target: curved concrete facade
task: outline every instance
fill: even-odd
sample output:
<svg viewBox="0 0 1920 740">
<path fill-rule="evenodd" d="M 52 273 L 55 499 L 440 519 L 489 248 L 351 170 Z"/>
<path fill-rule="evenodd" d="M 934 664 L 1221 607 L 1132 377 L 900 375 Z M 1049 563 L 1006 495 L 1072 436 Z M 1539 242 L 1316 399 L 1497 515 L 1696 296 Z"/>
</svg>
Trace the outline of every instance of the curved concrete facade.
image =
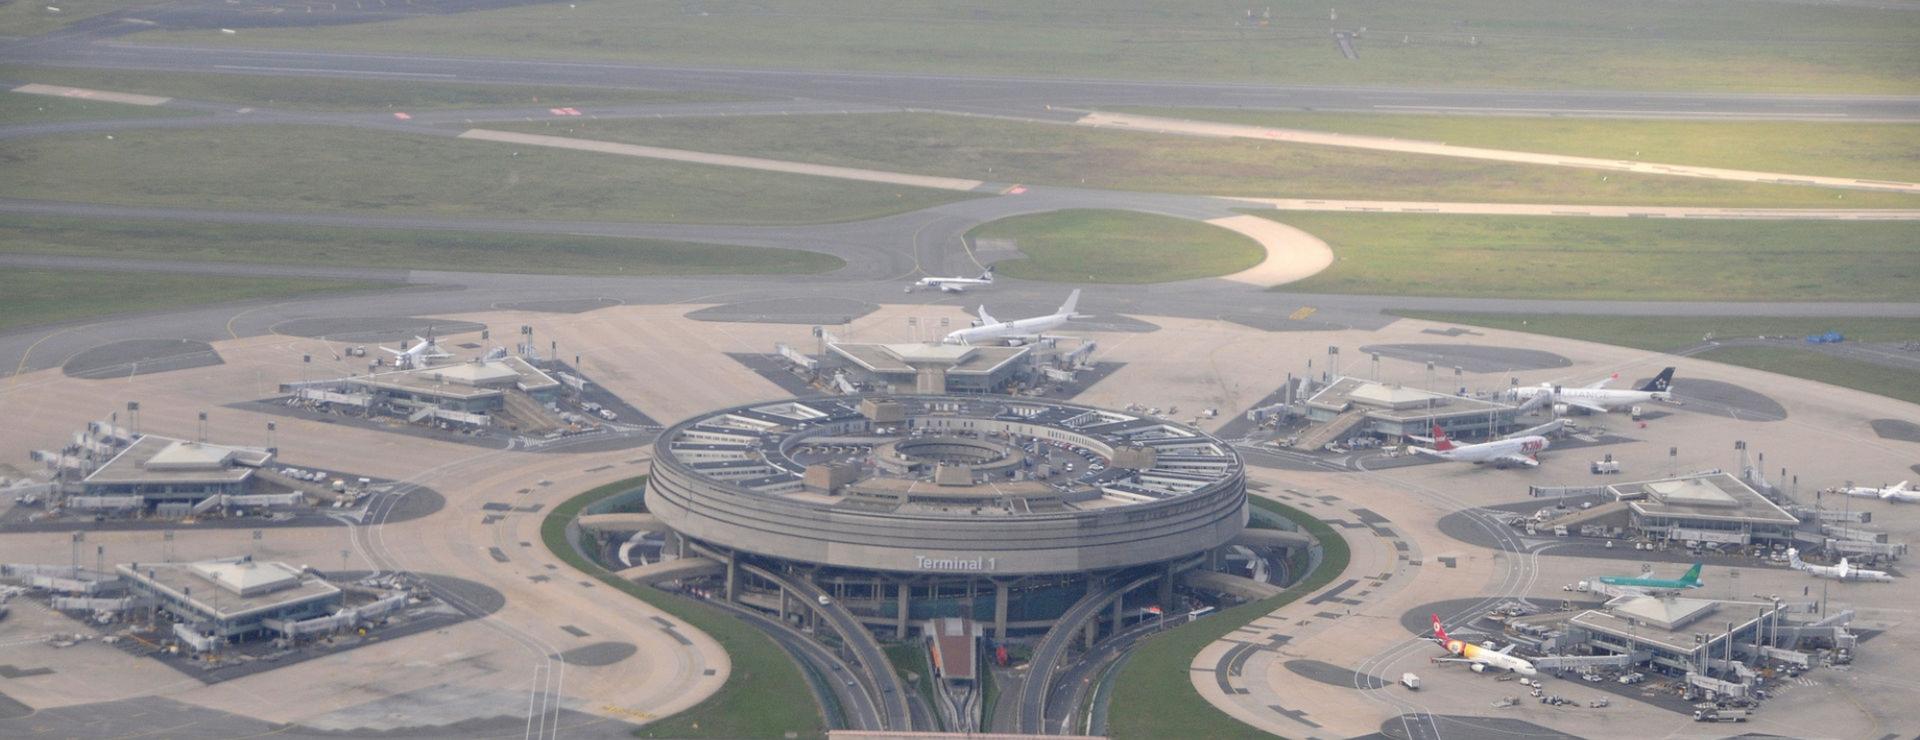
<svg viewBox="0 0 1920 740">
<path fill-rule="evenodd" d="M 715 473 L 753 466 L 763 450 L 789 450 L 794 436 L 829 433 L 845 439 L 880 427 L 848 413 L 861 399 L 796 400 L 723 410 L 677 424 L 660 437 L 646 499 L 648 509 L 681 535 L 730 549 L 794 561 L 882 572 L 1011 576 L 1086 572 L 1168 561 L 1223 545 L 1242 531 L 1247 519 L 1244 469 L 1232 448 L 1190 427 L 1083 406 L 1009 398 L 905 396 L 885 398 L 926 412 L 890 428 L 1063 440 L 1107 456 L 1115 447 L 1157 445 L 1174 451 L 1159 455 L 1162 467 L 1120 472 L 1113 483 L 1094 483 L 1071 495 L 1042 495 L 1056 510 L 1033 513 L 1024 501 L 1007 502 L 1005 509 L 901 505 L 888 507 L 799 490 L 799 484 L 783 480 L 793 469 L 749 480 Z M 757 442 L 741 444 L 748 452 L 732 461 L 714 462 L 716 430 L 734 429 L 744 421 L 765 422 L 804 403 L 806 423 L 757 428 Z"/>
</svg>

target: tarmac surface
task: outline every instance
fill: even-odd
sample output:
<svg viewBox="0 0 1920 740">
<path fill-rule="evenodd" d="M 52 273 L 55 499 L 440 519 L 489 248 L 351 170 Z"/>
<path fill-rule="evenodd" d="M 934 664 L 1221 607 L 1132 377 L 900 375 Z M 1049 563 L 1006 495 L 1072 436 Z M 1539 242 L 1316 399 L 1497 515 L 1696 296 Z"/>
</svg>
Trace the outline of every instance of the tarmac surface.
<svg viewBox="0 0 1920 740">
<path fill-rule="evenodd" d="M 316 318 L 294 319 L 274 324 L 268 327 L 272 333 L 347 342 L 372 342 L 405 341 L 410 343 L 417 337 L 431 332 L 443 335 L 471 333 L 485 329 L 484 325 L 469 322 L 440 320 L 412 317 L 382 317 L 349 316 L 334 318 Z"/>
<path fill-rule="evenodd" d="M 571 665 L 590 666 L 605 666 L 614 664 L 632 657 L 638 650 L 633 644 L 624 642 L 598 642 L 568 650 L 557 655 L 556 658 Z"/>
<path fill-rule="evenodd" d="M 1466 372 L 1477 373 L 1509 372 L 1519 370 L 1540 370 L 1572 366 L 1572 361 L 1558 354 L 1525 348 L 1454 344 L 1394 344 L 1390 345 L 1365 345 L 1359 348 L 1360 353 L 1376 353 L 1386 357 L 1419 363 L 1432 362 L 1439 368 L 1459 367 Z"/>
<path fill-rule="evenodd" d="M 156 340 L 125 340 L 98 346 L 72 356 L 63 363 L 62 371 L 70 377 L 100 379 L 122 377 L 217 365 L 222 362 L 218 353 L 206 342 L 191 340 Z"/>
<path fill-rule="evenodd" d="M 688 318 L 703 321 L 824 325 L 847 324 L 878 309 L 878 305 L 850 299 L 822 297 L 780 298 L 724 304 L 696 310 L 687 314 Z"/>
<path fill-rule="evenodd" d="M 847 339 L 902 341 L 906 317 L 963 323 L 982 301 L 1001 319 L 1050 311 L 1070 287 L 1087 288 L 1081 310 L 1097 317 L 1071 327 L 1099 341 L 1110 373 L 1079 393 L 1088 404 L 1222 409 L 1222 425 L 1331 344 L 1434 344 L 1436 325 L 1384 317 L 1382 309 L 1619 314 L 1920 317 L 1920 303 L 1610 302 L 1310 295 L 1220 279 L 1120 288 L 1003 280 L 982 294 L 901 293 L 912 276 L 970 274 L 983 267 L 962 236 L 984 221 L 1063 208 L 1124 208 L 1208 221 L 1236 216 L 1246 200 L 1038 187 L 857 223 L 764 227 L 304 214 L 0 201 L 0 212 L 105 218 L 631 236 L 801 249 L 839 256 L 848 266 L 827 276 L 627 278 L 387 270 L 364 274 L 418 288 L 381 294 L 223 305 L 0 333 L 0 414 L 14 421 L 0 443 L 12 461 L 130 397 L 142 399 L 151 428 L 183 434 L 195 409 L 214 408 L 213 439 L 254 439 L 263 416 L 231 407 L 303 372 L 303 355 L 333 371 L 352 371 L 323 340 L 385 342 L 433 329 L 444 336 L 534 322 L 599 383 L 653 418 L 671 419 L 786 392 L 736 357 L 812 340 L 801 325 L 847 322 Z M 446 588 L 448 599 L 487 617 L 307 663 L 296 685 L 269 673 L 197 688 L 177 687 L 164 667 L 110 662 L 118 652 L 6 643 L 19 666 L 59 664 L 61 673 L 10 678 L 6 692 L 37 714 L 0 723 L 0 736 L 45 729 L 71 736 L 174 729 L 187 735 L 624 736 L 630 724 L 688 708 L 719 688 L 731 668 L 721 647 L 690 628 L 674 641 L 644 618 L 655 610 L 572 573 L 538 545 L 541 513 L 574 492 L 644 472 L 645 452 L 577 446 L 555 456 L 486 449 L 282 416 L 283 447 L 309 464 L 367 471 L 446 492 L 422 517 L 406 520 L 406 506 L 433 502 L 415 495 L 360 526 L 271 531 L 263 553 L 283 560 L 436 573 L 483 585 L 498 598 Z M 1589 482 L 1582 460 L 1563 455 L 1527 472 L 1444 465 L 1326 473 L 1322 467 L 1248 468 L 1258 490 L 1329 522 L 1355 551 L 1351 566 L 1329 586 L 1259 619 L 1194 658 L 1193 685 L 1209 701 L 1251 725 L 1289 736 L 1554 734 L 1546 725 L 1597 734 L 1661 737 L 1689 730 L 1671 717 L 1485 708 L 1494 690 L 1463 672 L 1446 672 L 1416 696 L 1372 683 L 1424 662 L 1431 648 L 1390 625 L 1464 592 L 1463 614 L 1499 598 L 1556 597 L 1558 585 L 1594 568 L 1579 551 L 1530 541 L 1471 520 L 1488 538 L 1478 546 L 1444 534 L 1448 515 L 1512 498 L 1527 486 Z M 0 46 L 0 62 L 358 79 L 416 79 L 726 92 L 765 100 L 735 104 L 623 107 L 626 116 L 921 109 L 1067 122 L 1085 114 L 1063 106 L 1140 105 L 1372 111 L 1615 115 L 1709 119 L 1920 120 L 1920 97 L 1441 91 L 670 67 L 657 65 L 154 47 L 115 43 L 117 19 Z M 1638 480 L 1672 467 L 1724 467 L 1732 439 L 1770 450 L 1808 481 L 1882 477 L 1915 459 L 1907 441 L 1868 437 L 1869 421 L 1920 417 L 1909 404 L 1735 367 L 1490 329 L 1461 346 L 1516 346 L 1570 360 L 1580 373 L 1683 365 L 1676 391 L 1688 403 L 1614 449 Z M 1896 589 L 1834 585 L 1883 634 L 1853 672 L 1786 698 L 1765 729 L 1781 734 L 1910 735 L 1917 726 L 1894 697 L 1911 691 L 1909 600 Z M 1920 213 L 1266 200 L 1277 209 L 1704 218 L 1920 218 Z M 75 354 L 128 341 L 209 343 L 226 362 L 104 384 L 50 372 Z M 0 137 L 135 127 L 257 124 L 227 107 L 169 101 L 200 114 L 179 119 L 9 127 Z M 330 268 L 58 258 L 67 267 L 237 274 L 339 275 Z M 8 563 L 65 551 L 65 535 L 5 533 L 0 544 Z M 176 543 L 196 558 L 248 548 L 240 529 L 205 528 Z M 277 120 L 456 135 L 388 118 L 273 113 Z M 102 532 L 89 538 L 121 557 L 159 558 L 150 532 Z M 223 6 L 195 0 L 177 23 L 236 25 L 234 14 L 293 5 Z M 1801 574 L 1753 568 L 1740 587 L 1803 594 Z M 1281 669 L 1285 661 L 1314 661 L 1349 673 L 1346 686 Z M 277 23 L 336 22 L 357 17 L 338 9 Z M 1386 367 L 1390 382 L 1418 383 L 1418 367 Z M 427 12 L 486 6 L 431 2 Z M 1721 565 L 1708 580 L 1735 585 Z M 0 628 L 19 636 L 19 613 Z"/>
<path fill-rule="evenodd" d="M 1749 421 L 1785 421 L 1788 417 L 1788 410 L 1775 400 L 1759 392 L 1726 382 L 1698 378 L 1676 377 L 1671 384 L 1671 394 L 1684 403 L 1679 410 Z M 1630 387 L 1640 387 L 1650 381 L 1650 377 L 1635 380 Z"/>
<path fill-rule="evenodd" d="M 1352 688 L 1379 688 L 1386 685 L 1386 681 L 1376 676 L 1362 676 L 1348 669 L 1335 665 L 1319 661 L 1302 659 L 1286 661 L 1283 665 L 1286 669 L 1309 679 L 1333 686 Z"/>
<path fill-rule="evenodd" d="M 1898 419 L 1874 419 L 1869 423 L 1872 429 L 1879 438 L 1908 442 L 1920 442 L 1920 424 Z"/>
</svg>

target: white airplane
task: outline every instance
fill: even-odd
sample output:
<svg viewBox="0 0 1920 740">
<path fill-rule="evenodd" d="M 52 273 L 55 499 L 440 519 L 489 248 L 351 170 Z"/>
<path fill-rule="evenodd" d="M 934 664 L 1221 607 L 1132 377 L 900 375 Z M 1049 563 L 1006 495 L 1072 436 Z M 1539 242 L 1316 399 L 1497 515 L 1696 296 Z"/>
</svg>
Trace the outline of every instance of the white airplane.
<svg viewBox="0 0 1920 740">
<path fill-rule="evenodd" d="M 1638 388 L 1631 390 L 1606 389 L 1606 385 L 1618 378 L 1617 374 L 1580 388 L 1567 388 L 1545 382 L 1536 387 L 1523 387 L 1511 389 L 1510 394 L 1514 400 L 1527 401 L 1543 395 L 1552 403 L 1595 413 L 1607 413 L 1615 408 L 1653 401 L 1665 401 L 1671 398 L 1669 390 L 1675 367 L 1667 367 L 1657 376 Z"/>
<path fill-rule="evenodd" d="M 983 304 L 978 311 L 979 321 L 971 327 L 954 331 L 944 337 L 943 342 L 951 344 L 979 344 L 1000 341 L 1016 344 L 1037 341 L 1043 337 L 1046 331 L 1057 328 L 1070 319 L 1087 317 L 1074 311 L 1081 291 L 1075 288 L 1055 313 L 1043 316 L 1002 322 L 989 315 Z"/>
<path fill-rule="evenodd" d="M 1460 657 L 1434 658 L 1434 662 L 1466 662 L 1476 672 L 1483 672 L 1488 668 L 1502 669 L 1526 676 L 1537 675 L 1537 670 L 1531 662 L 1511 654 L 1514 644 L 1509 644 L 1506 648 L 1497 651 L 1451 637 L 1445 631 L 1438 616 L 1434 613 L 1432 620 L 1434 640 L 1451 655 Z"/>
<path fill-rule="evenodd" d="M 989 264 L 978 278 L 951 277 L 925 277 L 906 287 L 906 292 L 911 293 L 916 288 L 937 288 L 943 292 L 956 293 L 963 292 L 967 287 L 990 286 L 994 281 L 993 267 Z"/>
<path fill-rule="evenodd" d="M 1789 548 L 1788 553 L 1790 566 L 1818 578 L 1828 578 L 1844 581 L 1890 582 L 1894 579 L 1887 572 L 1860 568 L 1850 565 L 1847 558 L 1842 558 L 1838 565 L 1830 566 L 1819 566 L 1806 563 L 1799 558 L 1797 549 Z"/>
<path fill-rule="evenodd" d="M 416 337 L 417 343 L 410 347 L 402 345 L 403 349 L 399 350 L 384 347 L 380 349 L 395 356 L 394 364 L 396 368 L 404 370 L 420 368 L 428 366 L 431 360 L 448 358 L 453 356 L 440 350 L 430 329 L 428 337 Z"/>
<path fill-rule="evenodd" d="M 1841 493 L 1851 496 L 1871 498 L 1904 503 L 1920 502 L 1920 489 L 1911 488 L 1909 480 L 1882 488 L 1860 487 L 1847 487 L 1836 489 Z"/>
<path fill-rule="evenodd" d="M 1410 452 L 1453 462 L 1466 462 L 1478 464 L 1490 463 L 1500 467 L 1515 465 L 1537 467 L 1540 463 L 1534 455 L 1549 448 L 1551 443 L 1543 434 L 1559 428 L 1562 422 L 1556 420 L 1497 440 L 1477 444 L 1455 445 L 1437 424 L 1433 425 L 1432 448 L 1409 445 Z"/>
</svg>

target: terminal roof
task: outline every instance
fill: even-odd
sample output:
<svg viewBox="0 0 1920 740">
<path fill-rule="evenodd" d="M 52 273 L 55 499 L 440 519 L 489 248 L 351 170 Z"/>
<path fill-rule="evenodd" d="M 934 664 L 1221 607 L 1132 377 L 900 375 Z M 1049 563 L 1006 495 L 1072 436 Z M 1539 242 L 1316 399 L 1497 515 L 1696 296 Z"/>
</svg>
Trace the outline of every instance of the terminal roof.
<svg viewBox="0 0 1920 740">
<path fill-rule="evenodd" d="M 87 483 L 223 483 L 244 481 L 253 474 L 254 469 L 271 461 L 273 454 L 264 449 L 220 445 L 149 435 L 140 435 L 134 442 L 87 477 Z"/>
</svg>

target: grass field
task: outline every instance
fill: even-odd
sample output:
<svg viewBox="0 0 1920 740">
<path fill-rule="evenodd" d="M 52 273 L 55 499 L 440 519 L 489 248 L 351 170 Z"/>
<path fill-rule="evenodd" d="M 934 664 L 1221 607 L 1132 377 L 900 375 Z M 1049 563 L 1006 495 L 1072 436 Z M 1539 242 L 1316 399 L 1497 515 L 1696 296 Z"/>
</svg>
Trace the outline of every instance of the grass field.
<svg viewBox="0 0 1920 740">
<path fill-rule="evenodd" d="M 926 649 L 916 642 L 890 645 L 883 648 L 889 662 L 901 679 L 904 685 L 911 686 L 929 709 L 938 706 L 935 699 L 932 673 L 929 666 Z M 934 714 L 936 722 L 940 721 L 937 710 Z"/>
<path fill-rule="evenodd" d="M 125 221 L 0 215 L 0 252 L 75 256 L 489 272 L 601 275 L 814 274 L 836 270 L 846 263 L 833 256 L 797 250 L 638 239 L 561 235 L 215 224 L 163 221 Z"/>
<path fill-rule="evenodd" d="M 1808 300 L 1853 301 L 1909 299 L 1920 270 L 1920 225 L 1900 222 L 1792 222 L 1320 213 L 1260 212 L 1256 214 L 1298 227 L 1329 242 L 1337 258 L 1331 268 L 1311 278 L 1285 286 L 1286 291 L 1435 296 L 1622 300 Z"/>
<path fill-rule="evenodd" d="M 964 194 L 485 142 L 319 126 L 123 131 L 112 140 L 87 134 L 0 141 L 0 161 L 6 161 L 8 176 L 0 179 L 0 196 L 157 206 L 515 218 L 666 222 L 776 224 L 861 220 L 972 197 Z"/>
<path fill-rule="evenodd" d="M 1765 347 L 1723 347 L 1700 353 L 1696 357 L 1795 377 L 1809 379 L 1901 400 L 1920 405 L 1920 373 L 1827 355 L 1812 350 Z"/>
<path fill-rule="evenodd" d="M 1263 738 L 1272 737 L 1216 709 L 1194 689 L 1189 677 L 1191 660 L 1207 645 L 1258 618 L 1328 584 L 1346 568 L 1350 555 L 1347 545 L 1332 529 L 1304 512 L 1270 500 L 1249 495 L 1249 504 L 1292 520 L 1318 541 L 1324 553 L 1320 566 L 1282 594 L 1263 600 L 1243 604 L 1144 640 L 1127 661 L 1117 679 L 1108 719 L 1109 736 L 1121 740 L 1182 737 L 1199 738 Z"/>
<path fill-rule="evenodd" d="M 696 738 L 782 738 L 793 732 L 802 737 L 824 736 L 826 729 L 798 666 L 774 641 L 746 623 L 715 608 L 680 598 L 619 578 L 577 552 L 566 539 L 566 526 L 589 503 L 632 490 L 644 483 L 644 476 L 614 482 L 577 495 L 552 509 L 540 525 L 543 544 L 569 565 L 698 629 L 722 645 L 733 665 L 725 685 L 715 694 L 687 711 L 647 724 L 633 733 L 640 737 Z"/>
<path fill-rule="evenodd" d="M 135 36 L 136 41 L 442 54 L 616 59 L 624 62 L 813 69 L 881 69 L 937 73 L 1290 83 L 1542 88 L 1904 93 L 1920 91 L 1920 55 L 1905 53 L 1920 42 L 1920 29 L 1906 12 L 1836 5 L 1642 0 L 1612 2 L 1467 0 L 1439 3 L 1351 0 L 1335 7 L 1299 4 L 1270 6 L 1275 14 L 1265 26 L 1244 16 L 1250 5 L 1126 0 L 1089 5 L 988 0 L 905 0 L 880 6 L 855 0 L 814 0 L 771 5 L 747 0 L 715 0 L 694 6 L 670 3 L 549 4 L 355 26 L 244 30 L 239 34 L 152 32 Z M 1329 31 L 1363 29 L 1356 60 L 1341 56 Z"/>
<path fill-rule="evenodd" d="M 999 275 L 1021 279 L 1100 283 L 1154 283 L 1230 274 L 1257 265 L 1264 257 L 1264 250 L 1248 237 L 1197 221 L 1133 212 L 1105 210 L 1068 210 L 1003 219 L 978 226 L 967 234 L 970 240 L 1013 239 L 1027 258 L 996 263 Z"/>
<path fill-rule="evenodd" d="M 10 268 L 0 269 L 0 332 L 36 325 L 95 318 L 115 314 L 178 309 L 193 306 L 263 298 L 289 298 L 324 293 L 388 289 L 400 287 L 391 283 L 283 278 L 225 278 L 157 273 L 111 272 Z"/>
<path fill-rule="evenodd" d="M 57 30 L 73 23 L 127 7 L 141 4 L 140 0 L 58 0 L 54 2 L 17 0 L 0 5 L 0 37 L 14 36 L 21 37 L 33 36 Z M 49 7 L 58 8 L 58 12 L 52 11 Z"/>
<path fill-rule="evenodd" d="M 1540 165 L 1526 165 L 1254 140 L 1214 139 L 933 114 L 895 114 L 648 120 L 571 120 L 503 125 L 498 128 L 564 136 L 991 181 L 1192 194 L 1281 197 L 1716 206 L 1920 207 L 1920 198 L 1896 193 L 1843 192 L 1814 187 L 1724 182 L 1656 175 L 1633 175 Z"/>
<path fill-rule="evenodd" d="M 450 108 L 591 106 L 609 104 L 696 102 L 738 100 L 742 97 L 719 93 L 579 87 L 545 87 L 464 83 L 215 74 L 20 66 L 0 66 L 0 80 L 50 84 L 292 110 L 333 111 L 378 110 L 412 111 Z"/>
<path fill-rule="evenodd" d="M 186 111 L 161 107 L 132 105 L 32 94 L 0 92 L 0 126 L 54 123 L 82 120 L 135 118 L 163 118 L 189 115 Z"/>
<path fill-rule="evenodd" d="M 1911 181 L 1920 180 L 1920 124 L 1819 122 L 1669 120 L 1359 114 L 1207 109 L 1125 108 L 1146 115 L 1440 142 L 1449 144 L 1524 151 L 1797 174 Z"/>
<path fill-rule="evenodd" d="M 1408 318 L 1462 324 L 1563 337 L 1659 352 L 1670 352 L 1699 345 L 1708 335 L 1720 340 L 1768 336 L 1800 337 L 1837 330 L 1853 341 L 1880 342 L 1920 341 L 1920 321 L 1911 319 L 1854 317 L 1822 318 L 1790 317 L 1663 317 L 1544 314 L 1529 315 L 1395 310 L 1390 313 Z"/>
<path fill-rule="evenodd" d="M 1499 314 L 1405 311 L 1392 312 L 1408 318 L 1478 326 L 1577 339 L 1659 352 L 1670 352 L 1699 345 L 1709 336 L 1722 340 L 1772 336 L 1801 337 L 1835 330 L 1857 342 L 1893 342 L 1920 341 L 1920 321 L 1911 319 L 1847 317 L 1831 318 L 1767 317 L 1654 317 L 1551 314 L 1530 316 Z M 1832 384 L 1920 404 L 1920 374 L 1854 360 L 1834 357 L 1806 349 L 1768 346 L 1721 347 L 1692 356 Z"/>
</svg>

